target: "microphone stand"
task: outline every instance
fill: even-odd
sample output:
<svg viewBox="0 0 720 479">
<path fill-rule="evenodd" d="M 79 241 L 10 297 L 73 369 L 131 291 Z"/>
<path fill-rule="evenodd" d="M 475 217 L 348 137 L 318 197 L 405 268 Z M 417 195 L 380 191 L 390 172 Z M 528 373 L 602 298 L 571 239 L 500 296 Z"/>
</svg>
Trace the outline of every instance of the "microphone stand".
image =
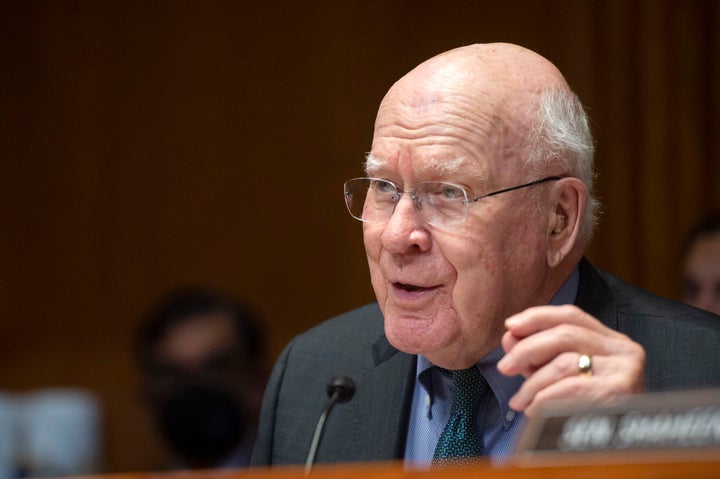
<svg viewBox="0 0 720 479">
<path fill-rule="evenodd" d="M 305 466 L 305 476 L 309 474 L 315 461 L 317 451 L 324 428 L 325 422 L 333 406 L 337 403 L 343 403 L 348 401 L 353 397 L 355 390 L 355 384 L 348 376 L 336 376 L 330 380 L 326 388 L 329 398 L 318 420 L 313 437 Z"/>
</svg>

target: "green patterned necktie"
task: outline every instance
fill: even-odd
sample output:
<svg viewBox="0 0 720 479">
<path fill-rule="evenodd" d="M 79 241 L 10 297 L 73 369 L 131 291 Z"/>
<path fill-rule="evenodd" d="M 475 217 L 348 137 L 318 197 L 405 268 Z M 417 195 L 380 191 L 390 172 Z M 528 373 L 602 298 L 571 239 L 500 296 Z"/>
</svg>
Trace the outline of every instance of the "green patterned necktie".
<svg viewBox="0 0 720 479">
<path fill-rule="evenodd" d="M 476 419 L 480 402 L 490 389 L 488 383 L 475 366 L 467 369 L 454 371 L 441 371 L 445 374 L 450 373 L 452 377 L 452 404 L 449 419 L 438 441 L 433 458 L 433 465 L 442 465 L 465 464 L 483 455 L 483 445 Z"/>
</svg>

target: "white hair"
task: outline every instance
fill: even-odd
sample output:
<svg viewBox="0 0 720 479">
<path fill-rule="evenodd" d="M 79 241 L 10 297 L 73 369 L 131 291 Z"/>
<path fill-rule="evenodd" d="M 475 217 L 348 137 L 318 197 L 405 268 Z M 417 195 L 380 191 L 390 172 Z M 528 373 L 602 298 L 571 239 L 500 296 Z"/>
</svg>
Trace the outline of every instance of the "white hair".
<svg viewBox="0 0 720 479">
<path fill-rule="evenodd" d="M 363 168 L 365 172 L 368 176 L 372 176 L 384 166 L 385 166 L 385 161 L 373 155 L 372 152 L 367 152 L 365 155 L 365 161 L 363 164 Z"/>
<path fill-rule="evenodd" d="M 594 171 L 594 145 L 587 115 L 578 97 L 571 91 L 561 88 L 552 88 L 541 92 L 534 121 L 525 148 L 525 162 L 527 167 L 537 171 L 547 172 L 560 165 L 560 173 L 565 173 L 581 180 L 587 187 L 589 194 L 587 210 L 583 222 L 581 233 L 584 238 L 589 239 L 596 224 L 600 203 L 593 195 Z"/>
</svg>

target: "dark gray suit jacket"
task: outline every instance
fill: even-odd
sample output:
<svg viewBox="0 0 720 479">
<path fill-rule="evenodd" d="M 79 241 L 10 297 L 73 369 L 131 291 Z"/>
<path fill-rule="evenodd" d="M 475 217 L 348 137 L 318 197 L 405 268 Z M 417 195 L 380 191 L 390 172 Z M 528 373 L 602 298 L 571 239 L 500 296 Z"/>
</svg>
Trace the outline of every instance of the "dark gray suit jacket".
<svg viewBox="0 0 720 479">
<path fill-rule="evenodd" d="M 414 380 L 416 357 L 399 351 L 391 346 L 384 335 L 382 316 L 377 304 L 371 304 L 332 319 L 295 338 L 286 348 L 276 363 L 264 397 L 258 435 L 252 465 L 304 464 L 316 423 L 327 399 L 325 389 L 329 379 L 337 375 L 347 375 L 356 382 L 356 394 L 348 403 L 336 405 L 327 421 L 321 445 L 317 455 L 317 462 L 350 462 L 389 460 L 402 458 Z M 611 328 L 626 334 L 644 347 L 647 354 L 645 385 L 649 391 L 720 386 L 720 317 L 651 294 L 598 270 L 584 260 L 580 263 L 580 281 L 576 304 Z"/>
</svg>

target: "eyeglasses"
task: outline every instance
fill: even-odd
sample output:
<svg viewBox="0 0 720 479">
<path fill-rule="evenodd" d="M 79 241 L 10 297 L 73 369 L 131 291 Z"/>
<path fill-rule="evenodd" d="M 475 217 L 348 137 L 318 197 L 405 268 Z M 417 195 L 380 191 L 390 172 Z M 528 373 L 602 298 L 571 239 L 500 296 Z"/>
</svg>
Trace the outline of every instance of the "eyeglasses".
<svg viewBox="0 0 720 479">
<path fill-rule="evenodd" d="M 463 187 L 452 183 L 433 181 L 418 182 L 413 190 L 404 191 L 388 180 L 377 178 L 356 178 L 346 181 L 344 185 L 345 202 L 352 217 L 365 223 L 382 223 L 390 219 L 403 193 L 409 194 L 422 219 L 430 225 L 443 227 L 461 224 L 467 220 L 469 204 L 491 196 L 556 180 L 560 180 L 562 176 L 551 176 L 512 187 L 499 190 L 479 196 L 469 198 L 467 190 Z"/>
</svg>

